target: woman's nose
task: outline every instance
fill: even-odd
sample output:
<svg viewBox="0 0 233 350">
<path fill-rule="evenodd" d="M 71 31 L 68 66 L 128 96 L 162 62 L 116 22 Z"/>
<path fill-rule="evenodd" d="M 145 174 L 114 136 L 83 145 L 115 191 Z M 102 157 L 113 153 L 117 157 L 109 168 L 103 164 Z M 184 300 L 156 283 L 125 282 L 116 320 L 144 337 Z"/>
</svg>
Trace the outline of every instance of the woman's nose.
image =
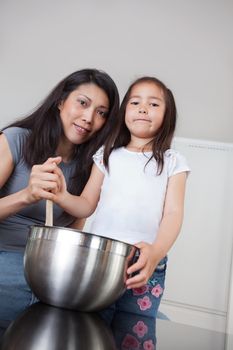
<svg viewBox="0 0 233 350">
<path fill-rule="evenodd" d="M 90 110 L 86 110 L 83 114 L 82 116 L 82 120 L 89 124 L 91 124 L 93 120 L 94 116 L 94 111 Z"/>
</svg>

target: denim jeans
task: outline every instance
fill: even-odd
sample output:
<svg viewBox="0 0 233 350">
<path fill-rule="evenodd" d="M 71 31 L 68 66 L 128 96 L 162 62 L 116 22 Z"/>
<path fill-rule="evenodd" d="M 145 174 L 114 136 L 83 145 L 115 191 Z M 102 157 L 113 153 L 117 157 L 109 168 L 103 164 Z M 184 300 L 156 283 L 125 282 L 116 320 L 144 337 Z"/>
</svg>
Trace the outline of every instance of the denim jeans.
<svg viewBox="0 0 233 350">
<path fill-rule="evenodd" d="M 14 252 L 0 251 L 0 326 L 1 328 L 1 323 L 5 326 L 7 322 L 14 320 L 22 311 L 37 300 L 30 289 L 25 279 L 24 275 L 23 256 L 24 254 L 20 252 Z"/>
<path fill-rule="evenodd" d="M 137 344 L 151 349 L 155 348 L 156 338 L 155 330 L 156 324 L 156 320 L 160 303 L 164 290 L 167 261 L 167 256 L 160 261 L 160 262 L 146 285 L 142 287 L 128 290 L 113 304 L 109 307 L 99 312 L 101 317 L 112 329 L 119 348 L 127 348 L 127 344 Z M 132 317 L 125 317 L 130 314 Z"/>
</svg>

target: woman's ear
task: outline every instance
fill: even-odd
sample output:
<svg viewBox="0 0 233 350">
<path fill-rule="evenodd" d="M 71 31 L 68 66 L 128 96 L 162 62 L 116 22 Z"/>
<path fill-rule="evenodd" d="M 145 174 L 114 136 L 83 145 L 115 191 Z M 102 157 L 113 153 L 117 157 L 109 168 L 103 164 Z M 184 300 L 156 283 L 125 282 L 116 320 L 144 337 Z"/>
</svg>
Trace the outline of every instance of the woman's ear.
<svg viewBox="0 0 233 350">
<path fill-rule="evenodd" d="M 62 101 L 64 100 L 60 101 L 58 105 L 58 109 L 61 111 L 63 107 L 64 101 Z"/>
</svg>

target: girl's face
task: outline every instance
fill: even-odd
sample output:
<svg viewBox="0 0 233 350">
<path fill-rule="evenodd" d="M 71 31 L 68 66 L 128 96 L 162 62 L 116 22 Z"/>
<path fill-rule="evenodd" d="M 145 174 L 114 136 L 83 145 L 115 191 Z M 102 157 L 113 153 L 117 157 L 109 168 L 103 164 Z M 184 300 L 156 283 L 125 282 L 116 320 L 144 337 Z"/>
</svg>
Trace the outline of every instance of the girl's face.
<svg viewBox="0 0 233 350">
<path fill-rule="evenodd" d="M 90 139 L 96 132 L 102 128 L 105 123 L 109 108 L 109 100 L 105 91 L 100 88 L 96 85 L 91 83 L 83 84 L 69 94 L 67 98 L 59 104 L 60 115 L 66 142 L 71 146 L 83 143 Z"/>
<path fill-rule="evenodd" d="M 162 89 L 152 82 L 141 82 L 134 86 L 131 91 L 128 102 L 126 106 L 125 119 L 125 123 L 131 134 L 131 138 L 138 139 L 148 142 L 152 140 L 163 121 L 166 106 Z"/>
</svg>

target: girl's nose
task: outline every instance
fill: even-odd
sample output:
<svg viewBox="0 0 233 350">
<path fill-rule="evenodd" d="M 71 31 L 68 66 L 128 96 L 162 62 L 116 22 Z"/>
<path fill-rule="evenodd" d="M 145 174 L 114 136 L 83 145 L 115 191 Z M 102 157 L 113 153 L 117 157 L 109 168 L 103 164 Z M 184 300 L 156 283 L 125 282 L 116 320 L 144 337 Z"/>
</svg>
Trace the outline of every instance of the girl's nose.
<svg viewBox="0 0 233 350">
<path fill-rule="evenodd" d="M 146 114 L 147 113 L 147 109 L 143 106 L 140 106 L 139 111 L 139 113 L 142 113 Z"/>
</svg>

